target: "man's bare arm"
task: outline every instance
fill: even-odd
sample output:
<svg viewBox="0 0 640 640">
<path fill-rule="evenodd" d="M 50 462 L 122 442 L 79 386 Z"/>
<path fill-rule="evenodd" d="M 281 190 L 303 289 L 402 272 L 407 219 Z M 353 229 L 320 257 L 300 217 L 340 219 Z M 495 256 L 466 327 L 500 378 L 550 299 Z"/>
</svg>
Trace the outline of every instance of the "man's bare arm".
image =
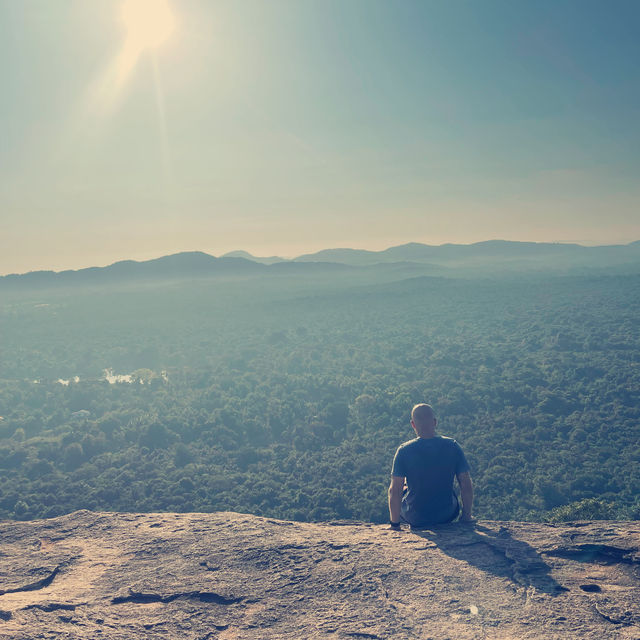
<svg viewBox="0 0 640 640">
<path fill-rule="evenodd" d="M 388 492 L 390 521 L 396 523 L 400 521 L 401 507 L 402 494 L 404 486 L 405 477 L 396 476 L 392 476 Z"/>
<path fill-rule="evenodd" d="M 472 520 L 473 494 L 473 486 L 470 474 L 468 471 L 457 475 L 457 479 L 460 487 L 462 502 L 462 512 L 460 518 L 463 521 L 468 521 Z"/>
</svg>

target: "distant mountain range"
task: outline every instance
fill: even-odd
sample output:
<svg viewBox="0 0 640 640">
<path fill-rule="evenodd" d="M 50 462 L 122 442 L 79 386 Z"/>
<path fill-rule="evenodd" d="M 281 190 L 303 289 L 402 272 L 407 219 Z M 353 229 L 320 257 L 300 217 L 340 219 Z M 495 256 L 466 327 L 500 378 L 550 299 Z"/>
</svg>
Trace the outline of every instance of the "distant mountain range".
<svg viewBox="0 0 640 640">
<path fill-rule="evenodd" d="M 273 274 L 301 274 L 350 270 L 354 268 L 344 264 L 312 262 L 298 263 L 291 261 L 281 261 L 269 265 L 241 257 L 217 257 L 201 252 L 183 252 L 141 262 L 130 260 L 120 261 L 105 267 L 92 267 L 78 270 L 52 271 L 36 271 L 23 274 L 12 274 L 0 277 L 0 286 L 21 286 L 42 287 L 68 285 L 87 285 L 108 284 L 137 281 L 164 280 L 176 280 L 227 276 L 231 277 Z"/>
<path fill-rule="evenodd" d="M 640 240 L 629 244 L 587 247 L 575 244 L 518 242 L 493 240 L 466 245 L 447 244 L 436 246 L 417 243 L 410 243 L 378 251 L 371 251 L 346 248 L 328 249 L 287 260 L 276 256 L 258 258 L 245 251 L 236 251 L 217 257 L 201 252 L 184 252 L 141 262 L 126 260 L 107 266 L 57 272 L 51 271 L 37 271 L 0 277 L 0 285 L 47 287 L 53 285 L 92 284 L 147 280 L 193 279 L 202 277 L 324 273 L 329 274 L 359 268 L 394 270 L 402 272 L 436 275 L 463 275 L 557 271 L 564 273 L 575 273 L 606 270 L 640 273 Z"/>
<path fill-rule="evenodd" d="M 389 248 L 378 252 L 352 249 L 330 249 L 297 257 L 295 261 L 318 261 L 337 262 L 354 265 L 369 265 L 377 263 L 403 262 L 426 262 L 454 266 L 459 263 L 481 260 L 497 261 L 510 260 L 544 260 L 550 258 L 572 262 L 578 260 L 595 261 L 634 261 L 640 257 L 640 241 L 625 245 L 615 245 L 588 247 L 575 244 L 519 242 L 498 240 L 492 240 L 467 245 L 447 244 L 436 246 L 417 243 L 410 243 Z"/>
<path fill-rule="evenodd" d="M 543 260 L 549 258 L 564 260 L 568 262 L 593 261 L 612 261 L 616 264 L 637 260 L 640 255 L 640 240 L 624 245 L 585 246 L 577 244 L 561 243 L 544 243 L 491 240 L 467 245 L 457 244 L 429 245 L 418 243 L 409 243 L 378 251 L 361 250 L 349 248 L 338 248 L 322 250 L 315 253 L 302 255 L 292 259 L 293 262 L 328 262 L 359 266 L 365 266 L 384 263 L 412 262 L 421 263 L 429 263 L 454 266 L 458 263 L 466 263 L 471 260 Z M 245 251 L 234 251 L 222 257 L 239 257 L 265 264 L 272 264 L 287 260 L 276 256 L 266 258 L 256 257 Z"/>
</svg>

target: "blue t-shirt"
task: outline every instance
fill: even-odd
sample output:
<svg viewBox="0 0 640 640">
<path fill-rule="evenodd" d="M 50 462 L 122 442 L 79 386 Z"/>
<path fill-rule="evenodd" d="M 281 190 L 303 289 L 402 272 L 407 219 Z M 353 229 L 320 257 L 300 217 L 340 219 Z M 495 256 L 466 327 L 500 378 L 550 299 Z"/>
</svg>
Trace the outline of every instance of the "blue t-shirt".
<svg viewBox="0 0 640 640">
<path fill-rule="evenodd" d="M 469 471 L 469 467 L 461 447 L 454 439 L 442 436 L 436 436 L 432 438 L 416 438 L 401 445 L 395 454 L 392 470 L 392 476 L 406 477 L 407 489 L 402 499 L 402 517 L 413 526 L 421 526 L 449 521 L 457 511 L 457 499 L 453 491 L 453 476 Z"/>
</svg>

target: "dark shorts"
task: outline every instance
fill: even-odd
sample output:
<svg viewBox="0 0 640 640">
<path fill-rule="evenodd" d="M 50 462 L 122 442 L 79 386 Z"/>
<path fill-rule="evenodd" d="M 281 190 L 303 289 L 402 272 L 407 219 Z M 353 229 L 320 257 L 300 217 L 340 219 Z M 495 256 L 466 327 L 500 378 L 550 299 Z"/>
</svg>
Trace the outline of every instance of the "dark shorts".
<svg viewBox="0 0 640 640">
<path fill-rule="evenodd" d="M 411 530 L 418 530 L 428 528 L 434 524 L 444 524 L 453 522 L 459 515 L 461 510 L 459 501 L 457 496 L 454 492 L 455 506 L 454 510 L 452 514 L 448 519 L 435 523 L 431 523 L 418 526 L 407 522 L 401 514 L 401 521 L 410 524 Z"/>
</svg>

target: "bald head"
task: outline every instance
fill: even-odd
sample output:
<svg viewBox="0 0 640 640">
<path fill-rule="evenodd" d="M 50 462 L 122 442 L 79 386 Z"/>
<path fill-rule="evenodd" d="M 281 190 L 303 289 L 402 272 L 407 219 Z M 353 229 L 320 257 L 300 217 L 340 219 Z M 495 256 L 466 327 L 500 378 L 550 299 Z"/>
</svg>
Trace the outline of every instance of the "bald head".
<svg viewBox="0 0 640 640">
<path fill-rule="evenodd" d="M 416 432 L 419 437 L 433 437 L 435 433 L 436 420 L 434 412 L 431 406 L 425 403 L 421 403 L 414 406 L 411 413 L 411 423 Z"/>
</svg>

